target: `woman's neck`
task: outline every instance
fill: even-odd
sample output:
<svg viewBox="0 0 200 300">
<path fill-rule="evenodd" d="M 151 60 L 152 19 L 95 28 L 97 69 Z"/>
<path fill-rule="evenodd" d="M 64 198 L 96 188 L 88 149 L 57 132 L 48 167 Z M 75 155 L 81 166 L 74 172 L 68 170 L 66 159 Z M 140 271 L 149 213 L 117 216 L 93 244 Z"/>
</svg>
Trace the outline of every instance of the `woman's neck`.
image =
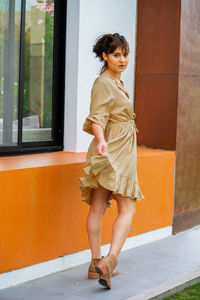
<svg viewBox="0 0 200 300">
<path fill-rule="evenodd" d="M 121 76 L 121 73 L 117 73 L 112 71 L 113 70 L 107 69 L 103 72 L 106 73 L 118 80 L 120 80 Z"/>
</svg>

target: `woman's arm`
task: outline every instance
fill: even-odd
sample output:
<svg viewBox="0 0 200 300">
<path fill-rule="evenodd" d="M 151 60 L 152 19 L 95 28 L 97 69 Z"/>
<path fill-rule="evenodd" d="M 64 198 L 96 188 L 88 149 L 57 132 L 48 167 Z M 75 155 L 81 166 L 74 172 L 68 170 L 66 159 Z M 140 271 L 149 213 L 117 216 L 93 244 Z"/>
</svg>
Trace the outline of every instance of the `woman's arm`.
<svg viewBox="0 0 200 300">
<path fill-rule="evenodd" d="M 92 130 L 98 142 L 97 149 L 96 147 L 97 154 L 102 155 L 106 154 L 107 150 L 107 144 L 105 140 L 103 130 L 101 126 L 93 122 L 92 123 Z"/>
</svg>

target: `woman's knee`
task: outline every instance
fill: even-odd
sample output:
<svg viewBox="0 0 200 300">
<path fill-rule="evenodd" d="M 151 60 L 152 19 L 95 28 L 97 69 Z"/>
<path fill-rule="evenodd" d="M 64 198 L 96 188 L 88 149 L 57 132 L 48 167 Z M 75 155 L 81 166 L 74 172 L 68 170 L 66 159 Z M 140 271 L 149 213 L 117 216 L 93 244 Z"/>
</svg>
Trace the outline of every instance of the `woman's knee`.
<svg viewBox="0 0 200 300">
<path fill-rule="evenodd" d="M 100 188 L 100 189 L 92 191 L 91 200 L 91 205 L 90 210 L 91 212 L 99 215 L 103 215 L 105 212 L 107 207 L 108 199 L 109 195 L 104 191 Z"/>
<path fill-rule="evenodd" d="M 128 218 L 128 216 L 132 217 L 134 216 L 136 209 L 136 203 L 135 199 L 132 199 L 128 197 L 124 197 L 119 194 L 117 195 L 116 196 L 118 212 L 119 214 L 122 213 L 127 215 Z"/>
<path fill-rule="evenodd" d="M 106 203 L 102 202 L 103 203 L 96 202 L 94 199 L 91 203 L 90 209 L 90 213 L 91 213 L 102 216 L 105 212 L 107 207 Z"/>
</svg>

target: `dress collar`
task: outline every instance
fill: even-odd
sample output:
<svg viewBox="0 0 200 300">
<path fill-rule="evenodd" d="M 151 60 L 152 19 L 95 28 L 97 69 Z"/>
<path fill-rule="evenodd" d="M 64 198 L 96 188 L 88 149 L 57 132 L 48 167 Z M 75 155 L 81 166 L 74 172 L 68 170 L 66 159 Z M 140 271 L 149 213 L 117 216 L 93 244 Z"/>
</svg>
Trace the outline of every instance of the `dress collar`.
<svg viewBox="0 0 200 300">
<path fill-rule="evenodd" d="M 104 73 L 101 74 L 101 76 L 105 76 L 109 77 L 114 80 L 118 87 L 119 88 L 125 93 L 128 99 L 129 99 L 129 95 L 124 88 L 124 82 L 121 80 L 117 79 L 109 74 L 104 72 Z"/>
</svg>

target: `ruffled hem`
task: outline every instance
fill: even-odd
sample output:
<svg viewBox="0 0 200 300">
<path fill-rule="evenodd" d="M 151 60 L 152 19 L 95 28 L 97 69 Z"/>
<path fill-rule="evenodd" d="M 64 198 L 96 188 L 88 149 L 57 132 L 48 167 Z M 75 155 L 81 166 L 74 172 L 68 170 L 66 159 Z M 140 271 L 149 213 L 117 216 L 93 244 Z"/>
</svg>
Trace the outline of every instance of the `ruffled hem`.
<svg viewBox="0 0 200 300">
<path fill-rule="evenodd" d="M 141 200 L 145 198 L 142 193 L 138 184 L 137 177 L 136 175 L 134 178 L 119 174 L 118 175 L 116 171 L 113 167 L 109 159 L 108 155 L 96 155 L 91 157 L 91 161 L 87 163 L 87 164 L 83 170 L 84 172 L 84 177 L 80 177 L 79 179 L 82 198 L 83 201 L 90 205 L 91 203 L 91 197 L 90 197 L 92 189 L 98 189 L 99 184 L 112 192 L 108 201 L 108 205 L 110 208 L 113 199 L 115 199 L 115 194 L 120 194 L 125 197 L 128 197 L 137 201 Z"/>
</svg>

